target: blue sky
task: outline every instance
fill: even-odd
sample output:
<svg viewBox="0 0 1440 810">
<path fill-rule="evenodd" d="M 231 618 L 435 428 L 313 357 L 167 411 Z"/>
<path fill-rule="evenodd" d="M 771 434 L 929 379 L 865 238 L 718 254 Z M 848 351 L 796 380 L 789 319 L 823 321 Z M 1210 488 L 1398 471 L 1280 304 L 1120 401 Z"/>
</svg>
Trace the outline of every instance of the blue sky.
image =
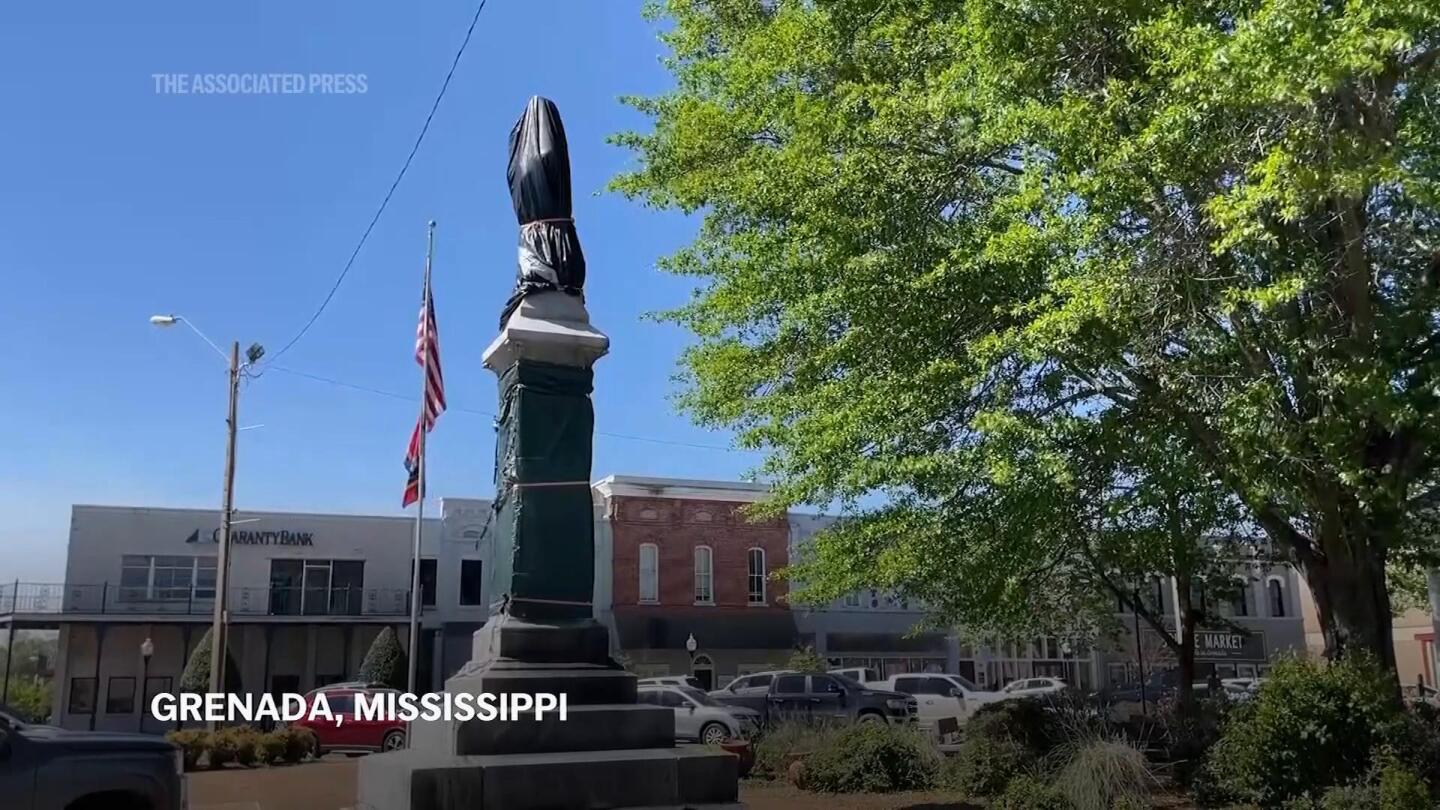
<svg viewBox="0 0 1440 810">
<path fill-rule="evenodd" d="M 218 343 L 283 345 L 318 305 L 398 170 L 432 102 L 475 7 L 473 0 L 391 3 L 273 0 L 120 3 L 84 2 L 0 4 L 0 441 L 0 580 L 59 581 L 71 503 L 219 507 L 224 441 L 225 375 L 220 358 L 184 328 L 157 329 L 146 322 L 151 313 L 183 313 Z M 686 300 L 691 285 L 655 270 L 656 259 L 692 238 L 695 221 L 643 209 L 603 188 L 633 157 L 603 142 L 607 134 L 648 124 L 617 97 L 661 92 L 670 85 L 655 30 L 634 3 L 581 0 L 491 0 L 416 160 L 334 301 L 306 337 L 279 362 L 287 368 L 406 395 L 419 392 L 412 352 L 426 220 L 438 220 L 435 289 L 450 410 L 430 440 L 431 496 L 490 496 L 494 438 L 489 418 L 457 409 L 494 411 L 495 383 L 479 361 L 513 281 L 516 228 L 505 183 L 506 136 L 530 94 L 548 95 L 560 105 L 571 143 L 578 227 L 589 264 L 588 296 L 593 322 L 612 336 L 612 354 L 597 367 L 598 430 L 722 448 L 730 438 L 695 428 L 673 406 L 675 359 L 690 336 L 641 316 Z M 399 514 L 404 445 L 417 410 L 413 403 L 270 371 L 242 390 L 240 424 L 264 426 L 241 433 L 237 477 L 238 508 Z M 756 454 L 596 436 L 594 472 L 735 479 L 755 466 Z M 364 73 L 364 94 L 206 95 L 156 93 L 155 73 Z"/>
</svg>

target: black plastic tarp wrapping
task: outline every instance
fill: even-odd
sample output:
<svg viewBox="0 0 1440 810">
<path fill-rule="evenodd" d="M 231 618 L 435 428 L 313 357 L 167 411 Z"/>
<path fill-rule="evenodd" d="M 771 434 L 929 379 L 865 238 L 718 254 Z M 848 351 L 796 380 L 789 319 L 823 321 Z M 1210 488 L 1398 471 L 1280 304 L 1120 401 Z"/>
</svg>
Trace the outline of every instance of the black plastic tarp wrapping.
<svg viewBox="0 0 1440 810">
<path fill-rule="evenodd" d="M 502 373 L 499 383 L 501 408 L 496 446 L 496 488 L 498 501 L 490 598 L 508 598 L 511 616 L 536 619 L 591 618 L 593 610 L 593 515 L 590 486 L 594 418 L 592 402 L 593 373 L 590 369 L 521 360 Z"/>
<path fill-rule="evenodd" d="M 517 284 L 501 315 L 501 329 L 525 295 L 542 290 L 557 290 L 574 295 L 582 295 L 585 279 L 585 260 L 574 225 L 568 145 L 558 109 L 552 101 L 537 96 L 530 99 L 523 114 L 510 133 L 507 177 L 514 208 L 520 228 Z"/>
</svg>

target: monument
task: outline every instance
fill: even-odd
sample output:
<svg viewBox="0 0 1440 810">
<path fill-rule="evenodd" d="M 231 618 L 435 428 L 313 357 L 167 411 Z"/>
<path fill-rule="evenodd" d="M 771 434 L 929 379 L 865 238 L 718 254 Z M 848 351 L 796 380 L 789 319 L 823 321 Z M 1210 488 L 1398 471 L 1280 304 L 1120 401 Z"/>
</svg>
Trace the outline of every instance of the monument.
<svg viewBox="0 0 1440 810">
<path fill-rule="evenodd" d="M 362 810 L 600 810 L 604 808 L 683 808 L 738 807 L 737 760 L 731 753 L 700 747 L 675 747 L 673 709 L 636 703 L 636 677 L 611 660 L 608 630 L 593 616 L 594 542 L 590 478 L 594 417 L 591 399 L 594 363 L 609 351 L 609 339 L 590 324 L 584 302 L 585 264 L 572 217 L 568 148 L 558 110 L 551 100 L 533 97 L 510 135 L 509 187 L 520 228 L 518 277 L 515 291 L 501 314 L 500 333 L 484 353 L 484 365 L 499 376 L 499 409 L 495 477 L 496 493 L 490 587 L 491 613 L 486 625 L 473 636 L 471 661 L 444 685 L 448 693 L 564 693 L 569 717 L 462 723 L 416 721 L 411 728 L 408 750 L 368 757 L 360 762 L 358 800 Z"/>
</svg>

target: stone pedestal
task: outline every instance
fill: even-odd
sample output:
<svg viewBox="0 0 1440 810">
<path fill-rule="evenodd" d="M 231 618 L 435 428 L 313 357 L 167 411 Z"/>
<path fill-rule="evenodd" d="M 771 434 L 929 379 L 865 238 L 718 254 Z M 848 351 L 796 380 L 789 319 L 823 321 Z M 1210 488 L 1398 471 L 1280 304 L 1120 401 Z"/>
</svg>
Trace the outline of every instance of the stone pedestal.
<svg viewBox="0 0 1440 810">
<path fill-rule="evenodd" d="M 365 810 L 608 810 L 612 808 L 674 808 L 738 807 L 738 759 L 727 752 L 698 747 L 676 748 L 673 709 L 636 703 L 636 678 L 611 660 L 608 630 L 593 619 L 593 522 L 589 482 L 593 416 L 589 401 L 591 365 L 608 350 L 608 338 L 590 326 L 581 299 L 559 293 L 539 293 L 525 299 L 485 355 L 485 363 L 501 377 L 500 435 L 497 441 L 497 509 L 491 584 L 494 612 L 486 626 L 474 634 L 471 661 L 444 685 L 448 693 L 553 693 L 565 696 L 569 715 L 512 721 L 418 722 L 411 726 L 409 750 L 367 757 L 359 767 L 359 807 Z"/>
</svg>

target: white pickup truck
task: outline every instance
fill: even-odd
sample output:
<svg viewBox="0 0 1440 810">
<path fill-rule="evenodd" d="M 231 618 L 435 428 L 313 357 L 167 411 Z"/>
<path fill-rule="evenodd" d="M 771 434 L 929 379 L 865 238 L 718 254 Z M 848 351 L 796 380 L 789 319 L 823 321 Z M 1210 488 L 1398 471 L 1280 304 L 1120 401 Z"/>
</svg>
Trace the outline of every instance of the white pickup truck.
<svg viewBox="0 0 1440 810">
<path fill-rule="evenodd" d="M 1002 700 L 1007 697 L 999 693 L 980 690 L 964 676 L 951 674 L 910 673 L 897 675 L 866 685 L 914 696 L 918 704 L 918 724 L 921 729 L 935 733 L 942 741 L 958 732 L 960 726 L 982 705 Z"/>
</svg>

